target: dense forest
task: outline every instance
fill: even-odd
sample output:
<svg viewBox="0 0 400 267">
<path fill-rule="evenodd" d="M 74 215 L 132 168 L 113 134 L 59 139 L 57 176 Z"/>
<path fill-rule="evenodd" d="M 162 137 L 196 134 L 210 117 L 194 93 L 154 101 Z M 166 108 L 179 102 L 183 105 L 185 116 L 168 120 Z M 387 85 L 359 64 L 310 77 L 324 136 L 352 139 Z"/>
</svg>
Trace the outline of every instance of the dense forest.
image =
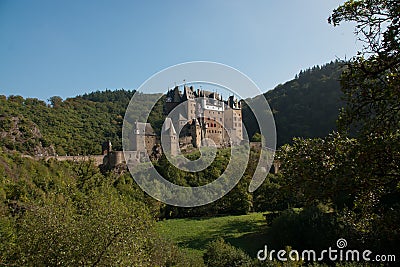
<svg viewBox="0 0 400 267">
<path fill-rule="evenodd" d="M 1 132 L 0 136 L 2 145 L 9 150 L 17 150 L 24 153 L 30 154 L 86 155 L 101 154 L 101 143 L 106 140 L 111 140 L 116 150 L 122 150 L 121 137 L 121 130 L 126 108 L 135 91 L 120 90 L 112 91 L 108 90 L 101 92 L 95 92 L 64 100 L 56 96 L 49 98 L 49 104 L 41 100 L 29 98 L 25 99 L 20 96 L 0 96 L 0 114 Z M 162 106 L 157 104 L 153 113 L 155 117 L 153 121 L 155 125 L 160 125 L 159 121 L 162 116 Z M 153 101 L 161 95 L 140 94 L 142 101 Z M 143 119 L 138 112 L 131 112 L 131 116 L 138 120 Z"/>
<path fill-rule="evenodd" d="M 280 146 L 284 144 L 291 143 L 294 137 L 322 137 L 336 129 L 336 121 L 338 117 L 339 111 L 344 105 L 339 79 L 344 64 L 337 61 L 335 61 L 322 66 L 315 66 L 307 70 L 303 70 L 292 80 L 277 86 L 272 90 L 268 91 L 262 95 L 245 100 L 251 102 L 257 102 L 261 97 L 265 97 L 273 113 L 276 125 L 277 135 L 277 145 Z M 243 120 L 250 137 L 257 132 L 258 127 L 252 114 L 248 107 L 245 105 L 243 111 Z"/>
</svg>

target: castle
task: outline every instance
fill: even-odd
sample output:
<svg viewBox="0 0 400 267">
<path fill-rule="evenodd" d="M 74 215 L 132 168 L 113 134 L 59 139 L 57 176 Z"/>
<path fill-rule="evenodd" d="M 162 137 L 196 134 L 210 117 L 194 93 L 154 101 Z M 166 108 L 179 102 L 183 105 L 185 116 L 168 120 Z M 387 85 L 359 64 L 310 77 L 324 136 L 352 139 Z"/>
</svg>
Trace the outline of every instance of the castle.
<svg viewBox="0 0 400 267">
<path fill-rule="evenodd" d="M 206 91 L 201 89 L 194 90 L 193 86 L 189 86 L 183 85 L 183 91 L 180 91 L 178 86 L 168 91 L 166 97 L 166 101 L 164 107 L 164 114 L 172 118 L 173 126 L 179 137 L 179 147 L 183 147 L 191 145 L 194 147 L 199 147 L 206 144 L 211 140 L 218 147 L 226 147 L 235 144 L 239 144 L 243 139 L 241 102 L 231 95 L 225 102 L 221 95 L 215 92 Z"/>
<path fill-rule="evenodd" d="M 145 155 L 149 155 L 149 159 L 157 158 L 162 153 L 166 153 L 173 156 L 178 154 L 178 150 L 191 147 L 198 148 L 201 146 L 212 145 L 222 148 L 231 146 L 233 144 L 240 144 L 243 139 L 242 118 L 241 102 L 231 95 L 225 102 L 219 93 L 198 89 L 195 91 L 193 87 L 184 85 L 182 92 L 177 86 L 167 92 L 163 109 L 164 115 L 167 115 L 161 130 L 161 135 L 157 135 L 149 123 L 139 122 L 135 122 L 133 126 L 133 131 L 130 138 L 129 151 L 125 150 L 125 158 L 122 151 L 112 151 L 111 143 L 105 142 L 103 146 L 104 164 L 111 166 L 115 166 L 120 163 L 134 164 L 145 161 L 147 159 Z M 162 143 L 162 150 L 160 143 Z"/>
</svg>

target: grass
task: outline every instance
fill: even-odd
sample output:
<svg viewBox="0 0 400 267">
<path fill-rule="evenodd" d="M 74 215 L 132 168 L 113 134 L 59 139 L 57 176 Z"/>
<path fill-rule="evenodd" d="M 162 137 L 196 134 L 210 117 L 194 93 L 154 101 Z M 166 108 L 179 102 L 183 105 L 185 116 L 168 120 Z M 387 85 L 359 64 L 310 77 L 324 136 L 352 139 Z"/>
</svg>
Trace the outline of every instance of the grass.
<svg viewBox="0 0 400 267">
<path fill-rule="evenodd" d="M 206 248 L 207 243 L 221 237 L 231 244 L 246 251 L 251 257 L 255 257 L 257 251 L 263 248 L 266 243 L 265 235 L 266 225 L 266 220 L 261 213 L 250 213 L 252 214 L 237 216 L 228 216 L 208 218 L 197 218 L 177 219 L 165 220 L 157 223 L 157 229 L 163 236 L 169 239 L 179 246 L 185 252 L 192 257 L 201 258 Z"/>
</svg>

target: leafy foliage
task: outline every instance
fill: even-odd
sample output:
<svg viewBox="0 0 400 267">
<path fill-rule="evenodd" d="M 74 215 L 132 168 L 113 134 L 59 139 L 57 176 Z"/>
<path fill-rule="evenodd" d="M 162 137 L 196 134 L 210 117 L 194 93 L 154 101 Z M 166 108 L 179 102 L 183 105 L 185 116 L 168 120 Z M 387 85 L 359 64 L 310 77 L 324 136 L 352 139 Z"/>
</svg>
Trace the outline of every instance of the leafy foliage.
<svg viewBox="0 0 400 267">
<path fill-rule="evenodd" d="M 399 33 L 400 5 L 398 1 L 372 0 L 374 1 L 348 1 L 336 9 L 329 19 L 335 26 L 344 21 L 352 21 L 356 23 L 356 35 L 365 44 L 364 49 L 348 62 L 341 77 L 341 83 L 345 104 L 339 118 L 340 133 L 334 133 L 325 138 L 307 139 L 295 139 L 293 145 L 283 147 L 281 154 L 281 169 L 287 183 L 283 188 L 307 207 L 323 204 L 328 207 L 343 227 L 342 232 L 355 246 L 372 249 L 376 251 L 396 253 L 397 245 L 400 241 L 400 237 L 398 229 L 400 200 L 399 186 L 400 182 L 400 125 L 399 76 L 400 58 Z M 354 140 L 348 137 L 352 128 L 356 132 Z"/>
<path fill-rule="evenodd" d="M 288 194 L 283 190 L 283 186 L 286 184 L 285 177 L 280 173 L 276 174 L 269 174 L 264 182 L 253 194 L 253 205 L 254 211 L 281 211 L 292 207 L 301 205 L 301 203 L 290 194 Z"/>
<path fill-rule="evenodd" d="M 294 248 L 299 249 L 306 249 L 313 248 L 316 250 L 328 248 L 333 245 L 340 236 L 340 225 L 333 213 L 329 213 L 322 206 L 312 206 L 300 211 L 298 210 L 289 209 L 285 211 L 277 218 L 273 222 L 271 227 L 267 233 L 270 245 L 275 248 L 284 248 L 289 245 Z"/>
<path fill-rule="evenodd" d="M 205 262 L 206 266 L 221 267 L 227 267 L 252 266 L 252 259 L 240 249 L 234 247 L 227 243 L 222 239 L 218 239 L 214 241 L 209 243 L 206 251 L 203 257 Z"/>
<path fill-rule="evenodd" d="M 163 218 L 180 218 L 187 217 L 210 216 L 220 214 L 247 214 L 252 208 L 252 197 L 248 190 L 249 181 L 252 173 L 250 168 L 255 168 L 257 154 L 252 154 L 252 158 L 249 162 L 248 170 L 246 171 L 244 176 L 239 182 L 228 194 L 214 202 L 203 206 L 191 208 L 186 208 L 171 206 L 164 206 L 160 215 Z M 211 165 L 204 170 L 199 172 L 186 172 L 174 166 L 163 156 L 157 163 L 156 168 L 161 175 L 166 179 L 178 185 L 194 187 L 204 185 L 216 180 L 225 170 L 230 158 L 230 149 L 222 149 L 217 152 L 216 157 Z M 197 152 L 185 156 L 191 159 L 197 158 L 198 154 Z"/>
<path fill-rule="evenodd" d="M 364 194 L 355 200 L 355 208 L 349 210 L 346 219 L 360 231 L 367 233 L 371 239 L 384 246 L 391 247 L 400 240 L 400 236 L 394 222 L 400 219 L 398 211 L 399 207 L 400 161 L 399 147 L 400 143 L 400 44 L 400 2 L 390 0 L 375 0 L 373 1 L 348 1 L 335 10 L 329 20 L 335 26 L 344 21 L 356 22 L 356 35 L 364 45 L 363 50 L 348 63 L 346 69 L 341 78 L 341 83 L 346 102 L 346 106 L 340 114 L 339 124 L 344 132 L 349 129 L 354 128 L 359 130 L 357 137 L 359 144 L 359 150 L 361 160 L 356 170 L 356 174 L 363 183 Z M 387 240 L 386 244 L 383 240 Z"/>
<path fill-rule="evenodd" d="M 362 131 L 360 137 L 373 133 L 380 135 L 390 134 L 398 130 L 400 121 L 400 81 L 399 77 L 400 59 L 400 36 L 399 32 L 400 24 L 400 4 L 396 1 L 373 0 L 375 1 L 349 1 L 335 10 L 329 20 L 335 27 L 344 21 L 352 21 L 357 24 L 356 31 L 359 40 L 364 43 L 364 49 L 348 63 L 346 70 L 340 79 L 346 102 L 346 106 L 342 113 L 339 121 L 342 128 L 353 126 L 358 128 Z"/>
<path fill-rule="evenodd" d="M 398 215 L 398 201 L 399 191 L 396 180 L 396 176 L 391 174 L 395 166 L 393 161 L 387 162 L 382 161 L 388 151 L 392 149 L 398 150 L 400 142 L 399 136 L 393 136 L 389 140 L 381 139 L 366 146 L 355 139 L 350 139 L 338 134 L 333 134 L 323 139 L 295 139 L 293 146 L 285 146 L 280 154 L 282 174 L 285 180 L 282 190 L 293 197 L 297 204 L 303 203 L 307 207 L 323 204 L 331 208 L 346 227 L 346 234 L 354 244 L 362 245 L 360 240 L 368 243 L 370 247 L 393 249 L 394 244 L 399 241 L 399 235 L 395 234 L 398 226 L 395 222 Z M 375 150 L 379 147 L 386 150 Z M 393 154 L 398 155 L 398 151 Z M 394 161 L 398 162 L 398 158 Z"/>
<path fill-rule="evenodd" d="M 46 265 L 48 266 L 109 265 L 162 266 L 177 264 L 183 259 L 175 248 L 158 236 L 154 230 L 154 219 L 147 206 L 142 192 L 133 184 L 129 187 L 122 187 L 131 177 L 124 175 L 117 175 L 110 173 L 104 177 L 91 162 L 80 163 L 49 161 L 37 161 L 27 158 L 22 158 L 17 154 L 0 153 L 0 234 L 0 265 L 37 266 Z"/>
</svg>

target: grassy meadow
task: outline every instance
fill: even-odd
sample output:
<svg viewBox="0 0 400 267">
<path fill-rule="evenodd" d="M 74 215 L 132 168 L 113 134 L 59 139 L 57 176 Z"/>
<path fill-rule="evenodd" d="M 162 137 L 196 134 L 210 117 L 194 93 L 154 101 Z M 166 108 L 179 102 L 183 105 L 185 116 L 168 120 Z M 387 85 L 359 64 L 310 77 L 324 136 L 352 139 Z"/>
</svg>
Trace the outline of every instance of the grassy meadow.
<svg viewBox="0 0 400 267">
<path fill-rule="evenodd" d="M 237 216 L 226 216 L 207 218 L 192 218 L 164 220 L 157 223 L 157 229 L 161 235 L 177 244 L 178 246 L 192 257 L 201 258 L 206 248 L 207 243 L 220 237 L 231 244 L 247 252 L 250 256 L 255 257 L 257 251 L 261 249 L 266 244 L 265 233 L 267 227 L 265 219 L 261 213 L 250 213 L 252 214 Z"/>
</svg>

